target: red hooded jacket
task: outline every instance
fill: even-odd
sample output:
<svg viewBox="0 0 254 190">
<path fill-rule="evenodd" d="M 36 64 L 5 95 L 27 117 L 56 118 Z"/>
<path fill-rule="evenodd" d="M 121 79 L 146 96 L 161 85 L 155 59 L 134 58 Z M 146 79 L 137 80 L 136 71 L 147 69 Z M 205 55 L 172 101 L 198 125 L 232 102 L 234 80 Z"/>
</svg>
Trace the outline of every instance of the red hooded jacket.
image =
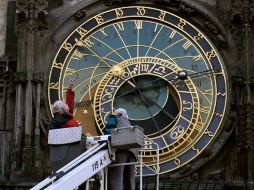
<svg viewBox="0 0 254 190">
<path fill-rule="evenodd" d="M 74 91 L 71 90 L 73 89 L 67 89 L 66 96 L 66 103 L 69 107 L 69 111 L 68 115 L 67 113 L 62 114 L 58 113 L 54 113 L 54 116 L 48 127 L 48 130 L 53 129 L 62 128 L 77 127 L 78 125 L 78 124 L 75 119 L 74 120 L 72 113 L 73 115 L 74 103 Z"/>
</svg>

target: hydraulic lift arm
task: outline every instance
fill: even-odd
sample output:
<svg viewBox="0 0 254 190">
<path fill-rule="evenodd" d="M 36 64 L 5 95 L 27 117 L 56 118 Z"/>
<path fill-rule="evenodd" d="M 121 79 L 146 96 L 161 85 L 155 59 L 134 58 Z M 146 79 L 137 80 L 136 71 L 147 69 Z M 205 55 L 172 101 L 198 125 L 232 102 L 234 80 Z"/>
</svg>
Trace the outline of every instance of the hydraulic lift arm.
<svg viewBox="0 0 254 190">
<path fill-rule="evenodd" d="M 102 144 L 98 144 L 91 148 L 63 167 L 57 171 L 54 175 L 50 176 L 32 188 L 31 190 L 39 190 L 43 189 L 48 190 L 57 190 L 59 189 L 72 190 L 74 189 L 86 181 L 98 172 L 107 166 L 112 162 L 111 158 L 111 154 L 108 147 L 108 142 L 103 142 Z"/>
</svg>

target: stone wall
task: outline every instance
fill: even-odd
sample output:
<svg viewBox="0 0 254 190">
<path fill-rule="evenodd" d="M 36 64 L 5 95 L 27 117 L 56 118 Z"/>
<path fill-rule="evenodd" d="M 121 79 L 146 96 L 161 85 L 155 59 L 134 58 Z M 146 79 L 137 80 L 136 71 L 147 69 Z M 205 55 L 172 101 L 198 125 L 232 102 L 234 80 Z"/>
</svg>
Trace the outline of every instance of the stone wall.
<svg viewBox="0 0 254 190">
<path fill-rule="evenodd" d="M 6 23 L 7 9 L 7 5 L 8 1 L 4 0 L 0 0 L 0 57 L 4 55 L 5 51 L 5 47 L 6 35 Z"/>
</svg>

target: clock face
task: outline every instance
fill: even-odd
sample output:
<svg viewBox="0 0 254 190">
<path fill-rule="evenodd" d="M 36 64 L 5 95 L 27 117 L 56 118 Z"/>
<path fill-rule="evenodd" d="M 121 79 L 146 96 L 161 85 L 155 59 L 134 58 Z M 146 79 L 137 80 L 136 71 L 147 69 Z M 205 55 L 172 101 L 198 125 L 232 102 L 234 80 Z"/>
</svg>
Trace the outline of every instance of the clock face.
<svg viewBox="0 0 254 190">
<path fill-rule="evenodd" d="M 93 16 L 75 29 L 64 41 L 54 57 L 49 77 L 49 85 L 48 90 L 49 102 L 51 106 L 57 99 L 64 99 L 69 78 L 77 78 L 73 89 L 75 93 L 75 117 L 83 128 L 83 132 L 87 135 L 101 135 L 104 127 L 106 118 L 117 108 L 126 108 L 132 125 L 138 125 L 143 128 L 145 135 L 159 145 L 160 163 L 160 174 L 176 170 L 194 159 L 209 145 L 220 129 L 225 110 L 227 99 L 227 87 L 225 70 L 221 59 L 216 49 L 203 33 L 187 21 L 167 11 L 155 8 L 142 6 L 131 6 L 112 9 Z M 147 144 L 144 147 L 144 160 L 148 166 L 155 169 L 156 161 L 156 151 L 154 146 Z M 144 167 L 143 171 L 148 175 L 152 171 Z"/>
</svg>

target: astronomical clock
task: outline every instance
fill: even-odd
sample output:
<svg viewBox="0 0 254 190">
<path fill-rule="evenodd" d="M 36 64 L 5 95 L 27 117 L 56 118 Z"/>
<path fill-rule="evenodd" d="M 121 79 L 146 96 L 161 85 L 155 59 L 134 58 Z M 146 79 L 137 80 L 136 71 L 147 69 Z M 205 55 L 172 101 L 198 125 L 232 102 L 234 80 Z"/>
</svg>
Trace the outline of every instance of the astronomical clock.
<svg viewBox="0 0 254 190">
<path fill-rule="evenodd" d="M 75 96 L 75 117 L 83 128 L 83 133 L 89 136 L 101 135 L 104 128 L 106 117 L 119 107 L 127 109 L 131 124 L 142 127 L 147 138 L 152 140 L 159 145 L 159 167 L 157 171 L 162 174 L 174 171 L 199 157 L 202 151 L 204 151 L 219 133 L 226 108 L 228 95 L 227 84 L 227 78 L 225 67 L 218 51 L 213 44 L 203 32 L 189 21 L 163 9 L 141 5 L 137 6 L 116 7 L 89 17 L 69 33 L 58 48 L 52 61 L 48 82 L 48 88 L 49 106 L 59 99 L 64 99 L 69 78 L 75 78 L 76 82 L 74 86 Z M 144 149 L 144 160 L 147 165 L 156 170 L 156 149 L 148 144 Z M 144 172 L 150 174 L 150 170 L 144 168 Z"/>
</svg>

